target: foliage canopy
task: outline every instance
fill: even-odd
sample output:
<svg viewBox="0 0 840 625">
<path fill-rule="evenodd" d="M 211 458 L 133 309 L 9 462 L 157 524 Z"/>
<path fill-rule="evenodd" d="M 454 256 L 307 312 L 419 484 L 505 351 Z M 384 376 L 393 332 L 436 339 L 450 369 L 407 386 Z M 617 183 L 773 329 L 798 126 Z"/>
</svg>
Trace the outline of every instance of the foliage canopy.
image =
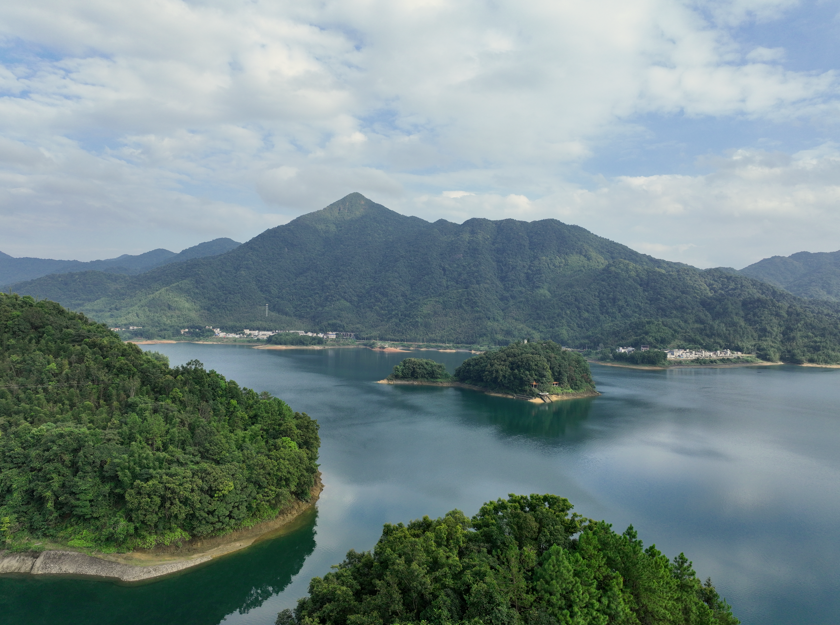
<svg viewBox="0 0 840 625">
<path fill-rule="evenodd" d="M 395 380 L 422 380 L 441 381 L 448 380 L 452 377 L 446 370 L 445 365 L 430 359 L 407 358 L 394 366 L 392 373 L 388 377 L 388 379 Z"/>
<path fill-rule="evenodd" d="M 645 550 L 632 526 L 619 536 L 604 522 L 595 522 L 570 513 L 572 507 L 568 500 L 553 495 L 512 496 L 508 499 L 485 504 L 471 520 L 456 510 L 439 519 L 424 518 L 407 524 L 387 525 L 372 552 L 350 552 L 334 571 L 310 581 L 308 596 L 300 599 L 294 612 L 286 610 L 278 614 L 277 625 L 433 624 L 634 625 L 735 625 L 739 622 L 708 580 L 702 584 L 683 553 L 670 561 L 652 545 Z"/>
<path fill-rule="evenodd" d="M 242 387 L 194 361 L 173 370 L 162 357 L 143 353 L 137 346 L 124 343 L 105 327 L 47 301 L 36 302 L 31 297 L 0 295 L 0 517 L 4 541 L 11 543 L 33 537 L 56 539 L 77 547 L 127 549 L 220 534 L 269 518 L 295 499 L 308 500 L 317 474 L 318 424 L 304 413 L 295 413 L 281 400 Z"/>
<path fill-rule="evenodd" d="M 266 340 L 267 344 L 274 345 L 301 346 L 324 345 L 326 340 L 322 337 L 305 335 L 301 335 L 297 333 L 285 332 L 270 335 Z"/>
<path fill-rule="evenodd" d="M 536 341 L 525 343 L 515 343 L 501 349 L 482 353 L 465 360 L 456 370 L 454 376 L 459 382 L 512 393 L 526 395 L 541 392 L 579 392 L 591 390 L 595 388 L 588 363 L 580 354 L 570 351 L 551 341 Z"/>
</svg>

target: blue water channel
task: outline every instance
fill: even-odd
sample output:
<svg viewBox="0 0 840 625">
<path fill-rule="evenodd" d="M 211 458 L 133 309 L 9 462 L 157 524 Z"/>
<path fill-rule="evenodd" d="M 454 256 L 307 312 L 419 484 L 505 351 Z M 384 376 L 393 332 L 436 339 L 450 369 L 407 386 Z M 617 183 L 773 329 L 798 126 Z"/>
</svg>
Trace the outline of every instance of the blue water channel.
<svg viewBox="0 0 840 625">
<path fill-rule="evenodd" d="M 569 498 L 581 515 L 609 521 L 619 532 L 632 523 L 646 544 L 653 543 L 669 557 L 685 552 L 701 579 L 709 576 L 746 625 L 834 625 L 840 613 L 840 453 L 840 371 L 785 366 L 641 371 L 593 365 L 593 374 L 602 397 L 539 405 L 452 388 L 376 385 L 404 355 L 355 349 L 269 351 L 222 345 L 167 344 L 147 347 L 167 355 L 174 366 L 195 359 L 246 386 L 270 392 L 317 419 L 321 426 L 321 469 L 326 487 L 316 508 L 278 536 L 195 569 L 155 581 L 134 585 L 86 579 L 10 576 L 0 577 L 0 621 L 4 624 L 272 624 L 279 609 L 293 607 L 313 576 L 323 575 L 351 549 L 372 549 L 384 524 L 443 514 L 455 507 L 472 516 L 483 502 L 516 493 L 553 493 Z M 469 353 L 419 352 L 411 355 L 437 359 L 452 371 Z"/>
</svg>

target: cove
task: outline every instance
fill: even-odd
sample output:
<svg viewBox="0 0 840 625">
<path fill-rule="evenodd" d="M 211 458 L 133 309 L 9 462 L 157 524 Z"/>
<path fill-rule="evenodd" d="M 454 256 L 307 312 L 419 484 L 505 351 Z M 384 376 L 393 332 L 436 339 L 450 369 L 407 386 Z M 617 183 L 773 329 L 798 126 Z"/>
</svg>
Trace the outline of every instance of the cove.
<svg viewBox="0 0 840 625">
<path fill-rule="evenodd" d="M 550 492 L 569 498 L 581 515 L 609 521 L 620 531 L 632 523 L 646 544 L 653 542 L 671 558 L 683 550 L 702 579 L 709 575 L 744 624 L 833 624 L 840 610 L 838 561 L 840 557 L 838 478 L 840 371 L 786 367 L 646 371 L 592 366 L 600 397 L 539 405 L 453 388 L 376 385 L 406 355 L 436 359 L 452 371 L 469 354 L 428 352 L 393 354 L 360 349 L 267 351 L 231 346 L 168 344 L 147 347 L 167 354 L 174 366 L 195 359 L 246 386 L 271 392 L 321 423 L 321 469 L 326 487 L 315 511 L 302 517 L 285 534 L 192 570 L 144 584 L 130 585 L 85 579 L 0 577 L 0 615 L 4 624 L 58 623 L 271 624 L 280 608 L 293 607 L 313 576 L 323 575 L 351 549 L 371 549 L 383 525 L 459 509 L 472 516 L 483 502 L 515 493 Z"/>
</svg>

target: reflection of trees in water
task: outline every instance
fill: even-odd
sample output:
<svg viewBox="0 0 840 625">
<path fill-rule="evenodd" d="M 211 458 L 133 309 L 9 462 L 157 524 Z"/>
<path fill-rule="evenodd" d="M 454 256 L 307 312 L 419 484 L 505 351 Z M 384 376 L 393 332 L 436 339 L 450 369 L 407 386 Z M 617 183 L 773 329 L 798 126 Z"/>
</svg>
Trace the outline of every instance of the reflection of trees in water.
<svg viewBox="0 0 840 625">
<path fill-rule="evenodd" d="M 0 607 L 3 625 L 48 623 L 52 625 L 100 623 L 175 625 L 215 625 L 234 612 L 247 613 L 286 588 L 315 548 L 315 529 L 317 512 L 306 512 L 302 527 L 288 535 L 259 543 L 240 553 L 232 554 L 202 567 L 168 578 L 139 585 L 129 585 L 80 579 L 34 578 L 0 578 Z"/>
<path fill-rule="evenodd" d="M 574 438 L 581 435 L 580 424 L 588 418 L 593 399 L 589 398 L 561 401 L 550 404 L 539 404 L 496 397 L 464 391 L 464 420 L 474 424 L 491 424 L 499 428 L 505 436 L 524 436 L 542 440 Z"/>
</svg>

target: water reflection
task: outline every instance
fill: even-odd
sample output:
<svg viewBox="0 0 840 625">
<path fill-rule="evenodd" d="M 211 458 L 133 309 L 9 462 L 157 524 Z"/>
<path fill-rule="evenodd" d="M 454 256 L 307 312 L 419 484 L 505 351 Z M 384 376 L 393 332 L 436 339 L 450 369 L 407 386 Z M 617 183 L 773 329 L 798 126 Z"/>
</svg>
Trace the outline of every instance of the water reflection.
<svg viewBox="0 0 840 625">
<path fill-rule="evenodd" d="M 198 625 L 215 625 L 231 614 L 246 614 L 286 588 L 315 548 L 316 511 L 312 510 L 301 516 L 287 535 L 257 543 L 249 549 L 221 558 L 199 568 L 183 572 L 174 576 L 141 584 L 123 584 L 76 578 L 34 578 L 18 576 L 0 578 L 0 621 L 5 625 L 48 623 L 52 625 L 87 625 L 93 623 Z"/>
</svg>

